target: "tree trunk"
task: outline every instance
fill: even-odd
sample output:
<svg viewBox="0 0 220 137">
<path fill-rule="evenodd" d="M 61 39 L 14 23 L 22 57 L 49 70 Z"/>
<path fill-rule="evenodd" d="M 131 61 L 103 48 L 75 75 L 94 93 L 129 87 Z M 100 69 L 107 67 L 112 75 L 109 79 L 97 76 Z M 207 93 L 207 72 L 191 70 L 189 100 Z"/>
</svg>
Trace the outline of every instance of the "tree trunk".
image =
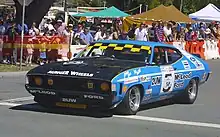
<svg viewBox="0 0 220 137">
<path fill-rule="evenodd" d="M 33 22 L 37 22 L 35 23 L 39 24 L 44 16 L 45 16 L 49 9 L 52 5 L 55 0 L 33 0 L 33 1 L 30 5 L 26 7 L 25 18 L 25 22 L 29 27 Z M 22 5 L 17 1 L 19 0 L 14 0 L 16 8 L 16 23 L 19 23 L 19 25 L 22 21 Z"/>
</svg>

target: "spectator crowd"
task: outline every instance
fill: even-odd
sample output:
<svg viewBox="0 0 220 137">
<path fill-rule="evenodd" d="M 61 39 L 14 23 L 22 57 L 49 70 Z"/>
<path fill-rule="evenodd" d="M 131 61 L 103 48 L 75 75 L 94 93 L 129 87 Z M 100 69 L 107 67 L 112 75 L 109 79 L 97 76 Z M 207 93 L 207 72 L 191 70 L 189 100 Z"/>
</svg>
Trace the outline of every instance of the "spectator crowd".
<svg viewBox="0 0 220 137">
<path fill-rule="evenodd" d="M 85 22 L 76 25 L 70 24 L 66 25 L 62 20 L 58 20 L 54 21 L 50 19 L 48 19 L 40 23 L 39 28 L 34 21 L 30 28 L 25 23 L 24 32 L 25 36 L 31 37 L 30 42 L 38 37 L 36 36 L 55 36 L 66 37 L 68 38 L 67 42 L 73 45 L 78 45 L 80 44 L 85 45 L 89 44 L 94 41 L 105 40 L 130 40 L 149 41 L 162 42 L 185 41 L 212 40 L 220 40 L 220 25 L 218 22 L 204 23 L 203 22 L 192 25 L 193 24 L 183 24 L 171 22 L 165 22 L 157 21 L 150 24 L 145 24 L 143 23 L 138 26 L 134 23 L 127 32 L 121 29 L 122 24 L 120 21 L 116 21 L 109 25 L 103 24 L 97 24 L 89 25 Z M 21 35 L 22 28 L 20 24 L 16 24 L 13 20 L 12 16 L 6 17 L 6 20 L 0 17 L 0 36 L 7 35 L 12 42 L 15 40 L 16 35 Z M 33 47 L 29 46 L 27 49 L 28 54 L 26 58 L 26 64 L 32 64 Z M 42 59 L 41 63 L 47 61 L 46 49 L 40 51 L 40 58 Z M 11 59 L 6 59 L 4 63 L 8 63 L 8 60 L 13 63 L 16 63 L 16 60 Z"/>
</svg>

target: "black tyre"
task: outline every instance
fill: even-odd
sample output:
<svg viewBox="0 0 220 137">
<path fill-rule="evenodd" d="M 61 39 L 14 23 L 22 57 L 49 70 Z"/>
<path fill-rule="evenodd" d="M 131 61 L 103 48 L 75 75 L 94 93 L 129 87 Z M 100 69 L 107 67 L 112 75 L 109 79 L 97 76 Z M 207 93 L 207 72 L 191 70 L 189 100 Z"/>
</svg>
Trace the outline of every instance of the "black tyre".
<svg viewBox="0 0 220 137">
<path fill-rule="evenodd" d="M 141 89 L 139 87 L 135 86 L 134 86 L 130 88 L 127 92 L 125 96 L 123 101 L 121 103 L 117 108 L 116 111 L 121 114 L 130 115 L 135 115 L 138 111 L 140 107 L 141 99 Z"/>
<path fill-rule="evenodd" d="M 184 91 L 182 95 L 177 98 L 177 102 L 179 103 L 186 104 L 193 104 L 195 101 L 197 97 L 198 93 L 198 83 L 195 79 L 191 79 L 193 80 L 190 80 L 189 84 Z"/>
</svg>

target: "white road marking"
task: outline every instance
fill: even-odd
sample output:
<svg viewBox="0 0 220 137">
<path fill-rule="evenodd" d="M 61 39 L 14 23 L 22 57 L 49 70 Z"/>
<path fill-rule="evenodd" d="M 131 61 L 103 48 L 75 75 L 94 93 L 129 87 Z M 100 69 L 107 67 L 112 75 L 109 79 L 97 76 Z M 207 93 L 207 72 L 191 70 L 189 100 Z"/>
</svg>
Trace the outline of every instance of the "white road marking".
<svg viewBox="0 0 220 137">
<path fill-rule="evenodd" d="M 19 102 L 24 101 L 33 100 L 35 98 L 32 96 L 27 97 L 15 98 L 13 99 L 3 100 L 0 102 Z"/>
<path fill-rule="evenodd" d="M 114 117 L 119 118 L 133 119 L 136 120 L 149 121 L 153 122 L 166 123 L 173 124 L 182 125 L 193 126 L 200 127 L 215 128 L 220 129 L 220 124 L 209 123 L 195 122 L 188 121 L 176 120 L 172 119 L 158 118 L 154 117 L 138 116 L 124 116 L 114 115 Z"/>
<path fill-rule="evenodd" d="M 119 118 L 123 118 L 137 120 L 147 121 L 163 123 L 173 124 L 182 125 L 193 126 L 200 127 L 215 128 L 220 129 L 220 124 L 208 123 L 197 122 L 187 121 L 178 120 L 162 118 L 151 117 L 143 116 L 131 115 L 133 116 L 123 116 L 115 115 L 112 117 Z M 14 107 L 22 105 L 23 104 L 13 103 L 11 102 L 15 102 L 31 100 L 33 99 L 33 96 L 28 96 L 30 97 L 25 97 L 12 99 L 0 101 L 0 106 L 7 106 Z"/>
<path fill-rule="evenodd" d="M 14 107 L 22 105 L 22 104 L 11 103 L 7 102 L 0 102 L 0 106 L 7 106 Z"/>
</svg>

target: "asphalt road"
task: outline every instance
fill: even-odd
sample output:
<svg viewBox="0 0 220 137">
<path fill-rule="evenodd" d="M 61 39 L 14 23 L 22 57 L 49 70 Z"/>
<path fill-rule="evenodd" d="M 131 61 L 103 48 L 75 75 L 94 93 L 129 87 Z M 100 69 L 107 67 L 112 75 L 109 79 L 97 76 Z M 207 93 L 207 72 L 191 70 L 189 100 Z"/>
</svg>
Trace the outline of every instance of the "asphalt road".
<svg viewBox="0 0 220 137">
<path fill-rule="evenodd" d="M 77 137 L 220 137 L 220 83 L 220 60 L 211 60 L 213 61 L 208 61 L 213 72 L 213 73 L 208 83 L 200 87 L 199 95 L 195 104 L 191 105 L 172 104 L 166 103 L 154 104 L 141 110 L 136 116 L 120 116 L 102 112 L 96 113 L 91 110 L 87 112 L 71 111 L 67 113 L 65 109 L 46 109 L 41 107 L 33 102 L 33 98 L 24 90 L 24 76 L 4 77 L 0 77 L 0 137 Z"/>
</svg>

